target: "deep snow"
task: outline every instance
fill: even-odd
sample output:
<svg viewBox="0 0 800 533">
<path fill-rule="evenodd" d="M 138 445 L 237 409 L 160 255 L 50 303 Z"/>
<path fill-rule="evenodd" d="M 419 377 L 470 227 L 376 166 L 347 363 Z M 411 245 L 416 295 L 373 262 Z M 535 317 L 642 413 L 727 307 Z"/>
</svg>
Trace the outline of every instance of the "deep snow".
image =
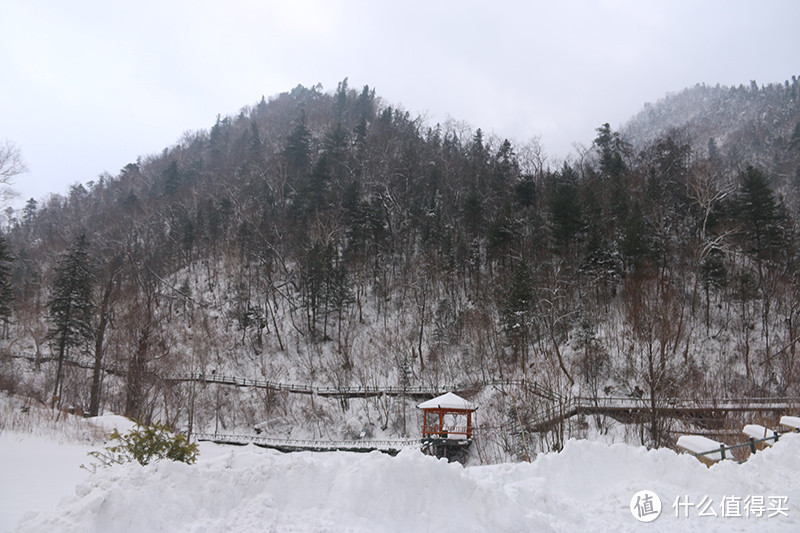
<svg viewBox="0 0 800 533">
<path fill-rule="evenodd" d="M 256 447 L 227 447 L 202 442 L 197 465 L 162 462 L 143 467 L 132 464 L 105 469 L 91 475 L 77 466 L 90 460 L 84 454 L 92 446 L 59 444 L 46 437 L 25 435 L 7 431 L 0 434 L 0 516 L 0 531 L 40 532 L 191 531 L 269 531 L 326 532 L 489 531 L 496 532 L 563 531 L 796 531 L 800 530 L 800 435 L 784 435 L 776 445 L 739 464 L 728 462 L 707 468 L 690 456 L 626 445 L 570 440 L 561 453 L 541 454 L 531 463 L 467 467 L 435 459 L 410 450 L 393 457 L 377 453 L 281 453 Z M 629 509 L 633 495 L 644 488 L 656 492 L 664 506 L 660 517 L 648 525 L 637 522 Z M 695 505 L 708 500 L 717 516 L 701 517 L 696 506 L 681 506 L 678 518 L 673 507 L 676 498 Z M 745 498 L 764 497 L 763 516 L 746 516 Z M 729 514 L 739 511 L 740 517 L 721 517 L 724 500 Z"/>
</svg>

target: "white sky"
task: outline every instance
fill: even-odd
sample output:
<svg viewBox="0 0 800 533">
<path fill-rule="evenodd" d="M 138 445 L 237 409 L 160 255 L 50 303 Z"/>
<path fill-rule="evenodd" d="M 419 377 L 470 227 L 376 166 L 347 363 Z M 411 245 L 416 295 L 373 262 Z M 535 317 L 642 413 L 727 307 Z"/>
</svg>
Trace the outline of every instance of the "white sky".
<svg viewBox="0 0 800 533">
<path fill-rule="evenodd" d="M 567 156 L 575 142 L 590 145 L 596 127 L 607 121 L 617 129 L 646 103 L 699 82 L 728 85 L 780 82 L 800 74 L 800 0 L 660 0 L 443 1 L 307 0 L 171 0 L 124 2 L 101 0 L 0 0 L 0 140 L 12 140 L 20 149 L 29 171 L 17 178 L 18 208 L 28 198 L 66 192 L 69 184 L 89 181 L 106 171 L 114 175 L 126 164 L 175 143 L 184 132 L 211 128 L 217 115 L 237 114 L 240 108 L 299 85 L 311 86 L 319 82 L 329 92 L 346 76 L 354 89 L 369 84 L 388 103 L 425 116 L 433 123 L 450 117 L 519 143 L 538 135 L 551 159 Z"/>
</svg>

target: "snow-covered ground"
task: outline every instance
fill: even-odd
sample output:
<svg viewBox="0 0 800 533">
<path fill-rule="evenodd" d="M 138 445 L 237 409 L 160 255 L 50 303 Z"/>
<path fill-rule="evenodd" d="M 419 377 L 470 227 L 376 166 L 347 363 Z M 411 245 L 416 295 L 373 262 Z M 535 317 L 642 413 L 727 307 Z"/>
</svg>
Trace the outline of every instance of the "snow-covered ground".
<svg viewBox="0 0 800 533">
<path fill-rule="evenodd" d="M 800 435 L 784 435 L 776 445 L 739 464 L 729 462 L 707 468 L 692 457 L 670 451 L 570 439 L 562 452 L 539 455 L 532 463 L 463 467 L 407 450 L 394 458 L 380 453 L 281 453 L 252 446 L 231 448 L 202 442 L 197 465 L 162 462 L 142 467 L 134 463 L 89 473 L 78 466 L 89 461 L 86 452 L 100 445 L 64 443 L 50 435 L 35 435 L 6 430 L 0 433 L 0 532 L 257 531 L 335 532 L 480 531 L 504 532 L 553 531 L 800 531 Z M 646 488 L 659 496 L 663 506 L 660 517 L 648 525 L 635 520 L 629 506 L 636 493 Z M 638 510 L 647 511 L 650 502 L 640 498 Z"/>
</svg>

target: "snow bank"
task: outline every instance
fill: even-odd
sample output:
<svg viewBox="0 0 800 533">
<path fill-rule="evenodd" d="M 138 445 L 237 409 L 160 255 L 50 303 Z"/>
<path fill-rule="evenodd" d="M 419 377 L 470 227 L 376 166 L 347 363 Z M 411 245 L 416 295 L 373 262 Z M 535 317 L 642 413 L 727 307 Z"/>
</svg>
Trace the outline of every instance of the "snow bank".
<svg viewBox="0 0 800 533">
<path fill-rule="evenodd" d="M 701 530 L 708 531 L 800 531 L 800 435 L 785 435 L 774 447 L 759 453 L 742 465 L 730 462 L 706 468 L 693 457 L 666 450 L 649 450 L 620 444 L 610 445 L 587 441 L 569 441 L 562 452 L 541 455 L 532 463 L 496 465 L 464 468 L 408 450 L 393 458 L 382 454 L 310 453 L 283 454 L 254 447 L 228 448 L 204 443 L 197 465 L 163 462 L 143 467 L 132 464 L 101 471 L 86 480 L 52 512 L 26 516 L 18 525 L 18 531 L 110 532 L 121 531 L 304 531 L 325 532 L 487 531 L 504 532 L 551 531 L 641 531 L 642 526 L 628 509 L 633 495 L 644 488 L 656 492 L 663 502 L 662 516 L 646 527 L 651 531 Z M 724 496 L 739 498 L 785 496 L 787 511 L 774 517 L 720 516 Z M 695 506 L 677 517 L 672 506 L 677 498 L 692 504 L 711 499 L 717 517 L 699 517 Z"/>
<path fill-rule="evenodd" d="M 770 438 L 774 439 L 776 435 L 775 431 L 758 424 L 748 424 L 743 427 L 743 434 L 754 439 L 759 440 Z M 774 441 L 764 440 L 763 445 L 771 446 Z"/>
<path fill-rule="evenodd" d="M 48 511 L 65 495 L 71 494 L 76 486 L 90 476 L 87 471 L 80 469 L 80 465 L 87 462 L 87 452 L 93 448 L 86 444 L 64 444 L 45 438 L 6 431 L 0 433 L 0 532 L 9 531 L 27 511 Z"/>
<path fill-rule="evenodd" d="M 274 451 L 250 447 L 231 451 L 191 466 L 164 461 L 144 468 L 132 464 L 102 472 L 77 488 L 74 496 L 63 501 L 55 512 L 25 520 L 19 526 L 19 531 L 57 530 L 62 531 L 312 531 L 522 531 L 518 525 L 530 522 L 519 507 L 505 495 L 488 490 L 469 477 L 463 468 L 413 452 L 393 458 L 377 452 L 365 455 L 340 453 L 301 453 L 285 455 Z M 546 523 L 538 523 L 538 530 L 547 531 Z"/>
<path fill-rule="evenodd" d="M 129 432 L 132 429 L 137 426 L 136 422 L 123 416 L 110 414 L 111 415 L 104 415 L 86 419 L 86 422 L 90 425 L 95 427 L 107 434 L 115 430 L 122 434 Z"/>
<path fill-rule="evenodd" d="M 722 453 L 719 451 L 712 453 L 706 453 L 715 450 L 719 450 L 722 444 L 717 441 L 712 440 L 706 437 L 697 435 L 681 435 L 677 441 L 677 446 L 696 454 L 704 454 L 704 457 L 711 461 L 717 461 L 722 460 Z"/>
<path fill-rule="evenodd" d="M 800 429 L 800 417 L 792 416 L 783 416 L 780 421 L 781 424 L 796 429 Z"/>
</svg>

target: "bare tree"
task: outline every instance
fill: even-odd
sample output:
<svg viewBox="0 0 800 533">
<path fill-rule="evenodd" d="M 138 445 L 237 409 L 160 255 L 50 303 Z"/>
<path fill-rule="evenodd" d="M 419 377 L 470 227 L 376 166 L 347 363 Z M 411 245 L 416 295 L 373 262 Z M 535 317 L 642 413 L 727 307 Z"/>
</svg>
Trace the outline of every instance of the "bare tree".
<svg viewBox="0 0 800 533">
<path fill-rule="evenodd" d="M 635 395 L 640 397 L 645 393 L 648 412 L 649 433 L 652 445 L 657 447 L 666 444 L 668 420 L 658 413 L 665 399 L 676 395 L 681 379 L 683 365 L 678 357 L 682 348 L 688 349 L 688 335 L 685 324 L 685 305 L 680 292 L 667 280 L 653 276 L 639 275 L 630 278 L 623 289 L 626 322 L 630 333 L 632 362 L 635 366 L 634 379 L 643 382 L 645 390 L 638 389 L 638 383 L 634 388 Z"/>
<path fill-rule="evenodd" d="M 119 279 L 122 269 L 121 259 L 117 256 L 110 261 L 106 262 L 101 269 L 102 282 L 98 292 L 99 301 L 96 307 L 98 314 L 95 323 L 94 354 L 94 360 L 91 385 L 89 414 L 96 417 L 100 411 L 103 362 L 106 345 L 106 333 L 114 312 L 114 308 L 118 293 Z"/>
<path fill-rule="evenodd" d="M 545 353 L 551 353 L 555 355 L 560 369 L 568 381 L 570 386 L 574 385 L 574 380 L 569 369 L 568 364 L 561 349 L 561 345 L 566 343 L 572 317 L 577 313 L 577 309 L 570 309 L 570 284 L 562 270 L 562 263 L 555 263 L 552 267 L 552 271 L 545 272 L 539 290 L 539 295 L 537 304 L 538 318 L 541 324 L 541 343 Z M 549 342 L 550 350 L 545 347 Z"/>
<path fill-rule="evenodd" d="M 27 169 L 24 164 L 19 149 L 11 141 L 7 140 L 0 147 L 0 207 L 5 205 L 18 194 L 11 187 L 13 183 L 13 178 L 18 175 L 24 173 Z"/>
<path fill-rule="evenodd" d="M 543 175 L 544 169 L 547 162 L 547 156 L 544 150 L 539 136 L 533 136 L 528 141 L 517 147 L 517 155 L 519 160 L 520 170 L 523 175 L 529 175 L 538 179 Z"/>
</svg>

